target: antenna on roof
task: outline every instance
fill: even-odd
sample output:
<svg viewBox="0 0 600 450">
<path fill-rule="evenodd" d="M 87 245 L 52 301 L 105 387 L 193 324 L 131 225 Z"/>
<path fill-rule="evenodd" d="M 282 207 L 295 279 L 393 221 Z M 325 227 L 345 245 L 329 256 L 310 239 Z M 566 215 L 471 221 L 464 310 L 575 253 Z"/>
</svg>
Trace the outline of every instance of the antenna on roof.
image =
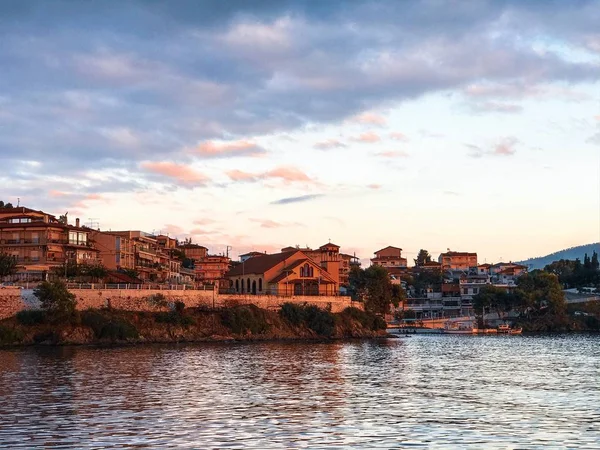
<svg viewBox="0 0 600 450">
<path fill-rule="evenodd" d="M 20 197 L 18 197 L 17 202 L 17 207 L 21 206 L 20 205 Z"/>
</svg>

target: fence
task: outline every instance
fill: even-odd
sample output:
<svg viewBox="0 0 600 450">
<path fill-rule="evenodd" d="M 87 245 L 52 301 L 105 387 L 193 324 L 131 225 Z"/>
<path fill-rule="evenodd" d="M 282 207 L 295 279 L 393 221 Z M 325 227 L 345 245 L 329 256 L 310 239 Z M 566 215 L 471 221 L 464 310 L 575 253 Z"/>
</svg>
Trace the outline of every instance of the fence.
<svg viewBox="0 0 600 450">
<path fill-rule="evenodd" d="M 195 290 L 206 291 L 213 291 L 215 286 L 201 286 L 195 287 L 187 285 L 174 285 L 148 284 L 127 284 L 123 283 L 117 284 L 83 283 L 68 283 L 67 285 L 68 289 L 79 289 L 102 290 L 153 290 L 176 291 L 191 291 Z"/>
</svg>

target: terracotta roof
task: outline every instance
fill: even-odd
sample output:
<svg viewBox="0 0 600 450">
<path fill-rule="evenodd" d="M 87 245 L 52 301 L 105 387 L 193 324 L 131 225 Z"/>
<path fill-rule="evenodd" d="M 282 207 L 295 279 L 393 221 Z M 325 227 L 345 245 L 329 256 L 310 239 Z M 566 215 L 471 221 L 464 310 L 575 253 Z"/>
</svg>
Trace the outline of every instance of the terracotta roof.
<svg viewBox="0 0 600 450">
<path fill-rule="evenodd" d="M 295 261 L 289 266 L 287 266 L 283 272 L 273 279 L 268 281 L 270 283 L 277 283 L 284 280 L 294 269 L 306 263 L 310 264 L 310 265 L 318 270 L 320 269 L 320 276 L 318 271 L 315 277 L 312 278 L 317 278 L 321 277 L 323 282 L 334 282 L 333 278 L 331 278 L 330 274 L 323 269 L 318 266 L 315 262 L 308 258 L 306 259 L 302 259 Z"/>
<path fill-rule="evenodd" d="M 235 276 L 245 274 L 262 274 L 271 268 L 300 251 L 295 249 L 292 251 L 282 252 L 280 253 L 253 257 L 231 269 L 227 274 L 227 276 Z"/>
<path fill-rule="evenodd" d="M 481 264 L 476 267 L 487 267 L 487 268 L 491 267 L 491 264 L 487 263 L 483 264 Z"/>
<path fill-rule="evenodd" d="M 341 247 L 333 243 L 329 242 L 329 243 L 323 245 L 318 248 L 321 249 L 328 247 L 334 247 L 339 249 Z"/>
<path fill-rule="evenodd" d="M 376 254 L 385 250 L 389 249 L 393 249 L 402 251 L 402 249 L 397 247 L 392 246 L 388 246 L 375 252 L 374 253 Z"/>
<path fill-rule="evenodd" d="M 202 248 L 208 250 L 208 248 L 200 245 L 198 244 L 182 244 L 181 246 L 180 244 L 177 248 L 191 249 L 196 248 Z"/>
<path fill-rule="evenodd" d="M 441 253 L 442 256 L 475 256 L 478 254 L 476 253 L 466 252 L 448 251 L 450 252 Z"/>
<path fill-rule="evenodd" d="M 265 255 L 265 253 L 260 252 L 256 251 L 252 251 L 247 253 L 239 255 L 241 257 L 248 256 L 252 256 Z"/>
</svg>

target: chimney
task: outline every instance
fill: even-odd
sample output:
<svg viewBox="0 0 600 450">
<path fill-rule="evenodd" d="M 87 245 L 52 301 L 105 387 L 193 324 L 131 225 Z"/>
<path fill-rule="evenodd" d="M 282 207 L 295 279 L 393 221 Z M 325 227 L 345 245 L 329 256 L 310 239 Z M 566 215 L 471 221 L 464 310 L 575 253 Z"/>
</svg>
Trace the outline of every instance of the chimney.
<svg viewBox="0 0 600 450">
<path fill-rule="evenodd" d="M 78 218 L 76 218 L 76 227 L 80 227 L 80 219 Z"/>
</svg>

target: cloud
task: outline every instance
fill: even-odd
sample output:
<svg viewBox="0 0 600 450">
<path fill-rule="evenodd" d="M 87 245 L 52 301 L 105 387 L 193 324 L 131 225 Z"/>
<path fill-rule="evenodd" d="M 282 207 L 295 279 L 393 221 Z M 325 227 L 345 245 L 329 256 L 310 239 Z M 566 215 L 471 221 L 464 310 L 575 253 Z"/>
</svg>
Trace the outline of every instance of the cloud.
<svg viewBox="0 0 600 450">
<path fill-rule="evenodd" d="M 398 150 L 400 151 L 385 151 L 377 153 L 376 155 L 380 157 L 389 158 L 406 158 L 410 156 L 410 154 L 404 151 Z"/>
<path fill-rule="evenodd" d="M 263 155 L 267 151 L 243 136 L 267 136 L 301 130 L 310 125 L 340 124 L 352 118 L 369 126 L 384 125 L 382 117 L 373 112 L 432 94 L 457 92 L 486 111 L 517 112 L 518 99 L 554 96 L 580 98 L 571 87 L 599 80 L 598 51 L 597 1 L 581 1 L 575 9 L 567 2 L 484 1 L 480 2 L 416 2 L 403 9 L 388 1 L 350 2 L 221 2 L 217 8 L 212 2 L 120 2 L 108 0 L 98 5 L 85 2 L 75 8 L 37 1 L 19 9 L 1 1 L 0 66 L 12 68 L 0 72 L 0 85 L 8 87 L 0 98 L 0 118 L 4 132 L 0 134 L 0 163 L 11 179 L 19 175 L 16 167 L 29 160 L 38 163 L 39 182 L 52 183 L 55 177 L 73 177 L 74 172 L 83 186 L 99 170 L 120 170 L 136 179 L 126 181 L 141 186 L 158 175 L 154 170 L 138 173 L 141 162 L 178 160 L 183 152 L 194 152 L 200 159 Z M 94 185 L 96 189 L 111 189 L 106 182 Z M 357 142 L 378 142 L 369 135 Z M 188 181 L 202 178 L 188 173 Z"/>
<path fill-rule="evenodd" d="M 255 143 L 255 142 L 247 140 L 236 141 L 219 143 L 208 141 L 201 144 L 193 151 L 193 153 L 200 156 L 210 158 L 226 158 L 242 156 L 261 156 L 265 154 L 266 150 Z"/>
<path fill-rule="evenodd" d="M 284 205 L 288 204 L 304 202 L 314 200 L 320 198 L 324 196 L 323 194 L 314 194 L 310 195 L 305 195 L 301 196 L 284 198 L 277 200 L 271 202 L 272 205 Z"/>
<path fill-rule="evenodd" d="M 149 172 L 160 175 L 173 180 L 179 184 L 190 186 L 202 186 L 211 180 L 206 176 L 185 165 L 171 162 L 143 162 L 141 165 L 142 168 Z"/>
<path fill-rule="evenodd" d="M 519 113 L 523 111 L 523 107 L 515 104 L 488 101 L 486 102 L 478 102 L 470 104 L 470 108 L 475 112 L 486 112 L 509 113 Z"/>
<path fill-rule="evenodd" d="M 337 148 L 342 148 L 346 147 L 346 144 L 336 139 L 326 139 L 328 140 L 321 141 L 314 144 L 314 148 L 322 150 L 327 150 Z"/>
<path fill-rule="evenodd" d="M 389 135 L 390 138 L 394 140 L 402 141 L 406 142 L 409 140 L 407 136 L 403 133 L 399 132 L 391 132 Z"/>
<path fill-rule="evenodd" d="M 363 143 L 373 143 L 378 142 L 382 139 L 380 137 L 377 133 L 371 132 L 365 132 L 356 137 L 352 138 L 353 141 Z"/>
<path fill-rule="evenodd" d="M 384 116 L 374 113 L 367 112 L 351 117 L 349 121 L 367 125 L 373 125 L 384 126 L 387 124 L 387 120 Z"/>
<path fill-rule="evenodd" d="M 382 185 L 380 184 L 376 184 L 375 183 L 367 185 L 367 188 L 374 190 L 378 190 L 382 188 Z"/>
<path fill-rule="evenodd" d="M 207 225 L 214 224 L 216 221 L 213 219 L 207 218 L 203 218 L 201 219 L 197 219 L 193 221 L 193 224 L 196 225 Z"/>
<path fill-rule="evenodd" d="M 515 155 L 516 151 L 515 148 L 519 142 L 515 137 L 507 137 L 501 139 L 493 145 L 487 150 L 472 144 L 465 144 L 466 147 L 470 149 L 469 156 L 475 158 L 480 158 L 486 156 L 508 157 Z"/>
<path fill-rule="evenodd" d="M 226 172 L 226 174 L 232 181 L 247 182 L 251 182 L 261 180 L 268 180 L 277 179 L 287 183 L 298 182 L 309 182 L 311 183 L 316 182 L 304 172 L 298 168 L 287 166 L 281 166 L 258 174 L 254 174 L 235 169 Z"/>
<path fill-rule="evenodd" d="M 586 142 L 594 144 L 600 144 L 600 132 L 597 132 L 586 140 Z"/>
</svg>

